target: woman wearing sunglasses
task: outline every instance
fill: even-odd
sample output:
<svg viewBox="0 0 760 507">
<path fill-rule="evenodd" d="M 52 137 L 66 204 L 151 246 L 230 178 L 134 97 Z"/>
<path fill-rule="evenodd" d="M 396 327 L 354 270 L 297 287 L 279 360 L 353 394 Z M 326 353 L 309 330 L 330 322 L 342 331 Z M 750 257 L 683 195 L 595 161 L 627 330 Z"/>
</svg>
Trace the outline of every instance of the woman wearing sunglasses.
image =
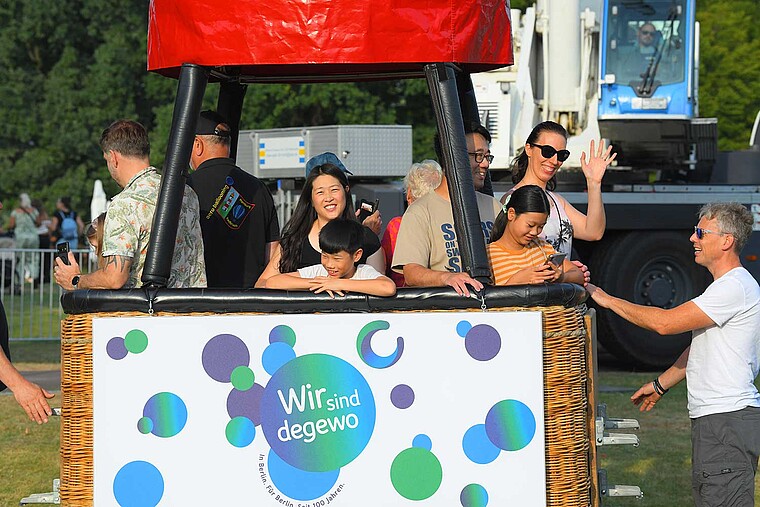
<svg viewBox="0 0 760 507">
<path fill-rule="evenodd" d="M 502 203 L 512 191 L 526 185 L 536 185 L 546 190 L 550 204 L 550 214 L 541 236 L 558 252 L 571 255 L 573 237 L 589 241 L 600 240 L 605 230 L 606 220 L 601 194 L 601 181 L 606 169 L 616 156 L 612 151 L 612 145 L 605 149 L 604 143 L 600 141 L 597 147 L 591 140 L 588 159 L 584 151 L 581 156 L 581 167 L 587 181 L 588 197 L 588 214 L 584 214 L 578 210 L 559 194 L 554 192 L 556 185 L 556 173 L 571 153 L 566 149 L 567 132 L 560 124 L 550 121 L 545 121 L 535 126 L 526 141 L 524 149 L 512 162 L 512 179 L 515 185 L 511 191 L 502 198 Z M 587 276 L 587 270 L 581 263 L 577 263 Z"/>
</svg>

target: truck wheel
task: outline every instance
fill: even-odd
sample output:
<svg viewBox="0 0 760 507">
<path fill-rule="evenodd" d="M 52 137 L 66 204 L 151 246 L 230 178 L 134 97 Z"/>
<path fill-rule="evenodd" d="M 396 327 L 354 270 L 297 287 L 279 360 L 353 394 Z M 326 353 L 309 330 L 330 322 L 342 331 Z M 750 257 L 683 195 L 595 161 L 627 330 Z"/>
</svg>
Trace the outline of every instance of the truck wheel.
<svg viewBox="0 0 760 507">
<path fill-rule="evenodd" d="M 638 304 L 666 308 L 675 307 L 702 293 L 710 281 L 708 271 L 694 262 L 693 246 L 688 240 L 690 231 L 658 231 L 654 232 L 629 232 L 605 238 L 600 246 L 595 249 L 591 265 L 592 282 L 611 294 Z M 619 359 L 632 366 L 643 368 L 663 368 L 671 365 L 691 341 L 691 332 L 668 336 L 662 336 L 629 323 L 609 310 L 599 308 L 598 337 L 603 346 Z"/>
</svg>

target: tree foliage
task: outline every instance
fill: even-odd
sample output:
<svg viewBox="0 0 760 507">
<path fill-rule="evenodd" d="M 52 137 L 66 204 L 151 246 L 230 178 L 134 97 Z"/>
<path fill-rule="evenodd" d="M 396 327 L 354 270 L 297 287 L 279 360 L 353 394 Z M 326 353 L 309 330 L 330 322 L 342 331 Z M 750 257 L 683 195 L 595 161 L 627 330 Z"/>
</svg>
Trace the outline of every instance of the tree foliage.
<svg viewBox="0 0 760 507">
<path fill-rule="evenodd" d="M 98 147 L 99 134 L 113 119 L 134 118 L 150 129 L 153 163 L 159 167 L 165 154 L 177 82 L 146 72 L 147 20 L 149 0 L 1 0 L 0 15 L 0 95 L 4 104 L 0 111 L 0 196 L 10 207 L 22 191 L 42 199 L 49 209 L 60 195 L 71 195 L 75 209 L 88 210 L 93 179 L 101 179 L 110 197 L 120 190 L 109 176 Z M 414 125 L 414 160 L 432 156 L 433 114 L 425 80 L 328 84 L 277 84 L 248 86 L 241 128 L 264 128 L 332 124 L 398 123 Z M 699 0 L 697 14 L 702 26 L 701 112 L 703 116 L 718 115 L 722 149 L 745 147 L 755 113 L 760 109 L 760 73 L 758 16 L 760 5 L 756 0 Z M 209 85 L 203 106 L 215 107 L 218 86 Z M 525 8 L 531 0 L 512 0 L 512 8 Z"/>
</svg>

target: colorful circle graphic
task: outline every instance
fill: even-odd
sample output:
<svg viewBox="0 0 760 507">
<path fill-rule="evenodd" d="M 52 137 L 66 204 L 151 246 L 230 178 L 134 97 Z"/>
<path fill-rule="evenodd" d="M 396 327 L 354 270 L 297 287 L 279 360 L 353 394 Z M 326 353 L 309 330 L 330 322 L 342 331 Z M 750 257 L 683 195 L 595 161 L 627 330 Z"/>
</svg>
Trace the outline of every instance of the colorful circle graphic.
<svg viewBox="0 0 760 507">
<path fill-rule="evenodd" d="M 142 353 L 147 348 L 148 342 L 148 338 L 145 332 L 137 328 L 126 333 L 124 340 L 125 348 L 130 352 L 134 354 Z"/>
<path fill-rule="evenodd" d="M 397 338 L 396 350 L 388 356 L 380 356 L 373 351 L 371 345 L 371 340 L 375 333 L 381 330 L 389 329 L 390 325 L 387 321 L 377 320 L 366 324 L 359 332 L 357 338 L 357 351 L 360 357 L 368 366 L 379 369 L 388 368 L 397 362 L 401 357 L 404 347 L 404 341 L 402 337 Z"/>
<path fill-rule="evenodd" d="M 412 447 L 424 449 L 430 451 L 432 448 L 432 442 L 429 436 L 424 434 L 420 434 L 415 436 L 412 443 Z"/>
<path fill-rule="evenodd" d="M 269 342 L 272 343 L 281 342 L 294 347 L 296 342 L 296 335 L 293 329 L 286 325 L 278 325 L 273 328 L 270 332 L 269 337 Z"/>
<path fill-rule="evenodd" d="M 275 342 L 267 346 L 262 355 L 262 364 L 266 372 L 272 375 L 285 364 L 295 358 L 296 356 L 294 349 L 286 343 L 280 342 Z"/>
<path fill-rule="evenodd" d="M 401 496 L 410 500 L 423 500 L 432 496 L 440 487 L 442 480 L 442 466 L 436 456 L 430 451 L 417 447 L 411 447 L 398 454 L 392 463 L 390 474 L 393 487 Z"/>
<path fill-rule="evenodd" d="M 486 507 L 488 503 L 488 494 L 485 488 L 481 485 L 472 483 L 464 487 L 460 495 L 460 500 L 462 507 Z"/>
<path fill-rule="evenodd" d="M 296 500 L 309 501 L 325 495 L 335 484 L 339 475 L 340 469 L 322 472 L 310 472 L 298 469 L 285 462 L 274 452 L 270 450 L 267 464 L 270 476 L 277 489 L 285 495 Z"/>
<path fill-rule="evenodd" d="M 161 473 L 153 464 L 143 461 L 134 461 L 125 465 L 119 470 L 114 479 L 113 488 L 114 497 L 121 507 L 156 507 L 164 494 L 164 481 Z"/>
<path fill-rule="evenodd" d="M 480 324 L 471 328 L 467 333 L 465 337 L 465 347 L 469 355 L 473 358 L 479 361 L 487 361 L 494 358 L 498 353 L 501 347 L 501 338 L 497 330 L 490 325 Z"/>
<path fill-rule="evenodd" d="M 120 337 L 113 337 L 107 342 L 106 349 L 107 355 L 111 358 L 115 360 L 120 360 L 124 358 L 129 352 L 126 347 L 124 338 Z"/>
<path fill-rule="evenodd" d="M 216 381 L 225 383 L 230 382 L 231 375 L 234 369 L 239 366 L 248 366 L 250 362 L 250 354 L 248 349 L 244 342 L 237 336 L 230 334 L 219 334 L 207 342 L 202 352 L 202 365 L 207 374 Z"/>
<path fill-rule="evenodd" d="M 491 442 L 502 450 L 515 451 L 523 448 L 529 444 L 535 435 L 536 421 L 532 411 L 523 403 L 517 400 L 503 400 L 494 405 L 487 414 L 485 424 L 486 433 Z"/>
<path fill-rule="evenodd" d="M 242 416 L 249 419 L 257 426 L 261 424 L 261 399 L 265 388 L 259 384 L 254 384 L 250 389 L 243 391 L 233 389 L 228 396 L 226 405 L 228 414 L 231 418 Z"/>
<path fill-rule="evenodd" d="M 240 448 L 248 446 L 253 442 L 255 435 L 255 427 L 252 421 L 245 417 L 234 417 L 227 425 L 225 431 L 225 435 L 229 443 L 234 446 Z"/>
<path fill-rule="evenodd" d="M 302 470 L 314 472 L 324 472 L 339 469 L 354 460 L 365 448 L 374 430 L 376 412 L 373 394 L 367 382 L 355 367 L 340 358 L 323 354 L 310 354 L 291 360 L 280 368 L 268 382 L 261 400 L 262 430 L 267 441 L 274 452 L 288 464 Z"/>
<path fill-rule="evenodd" d="M 492 443 L 486 432 L 486 428 L 484 424 L 479 424 L 471 427 L 465 432 L 462 443 L 463 451 L 468 458 L 475 463 L 480 464 L 486 464 L 495 460 L 502 451 Z"/>
<path fill-rule="evenodd" d="M 230 377 L 230 380 L 234 388 L 241 391 L 245 391 L 249 389 L 254 385 L 255 379 L 254 372 L 247 366 L 238 366 L 233 371 Z"/>
<path fill-rule="evenodd" d="M 468 321 L 464 320 L 462 321 L 461 321 L 457 324 L 456 329 L 458 335 L 464 338 L 472 327 L 472 324 Z"/>
<path fill-rule="evenodd" d="M 391 403 L 397 408 L 402 409 L 408 409 L 413 403 L 415 399 L 415 394 L 412 388 L 405 384 L 399 384 L 393 388 L 390 394 Z"/>
<path fill-rule="evenodd" d="M 154 427 L 153 420 L 147 417 L 143 417 L 138 420 L 137 427 L 139 432 L 143 434 L 151 433 Z"/>
<path fill-rule="evenodd" d="M 187 421 L 188 414 L 186 406 L 180 397 L 172 393 L 166 392 L 162 392 L 154 395 L 146 402 L 143 412 L 143 417 L 149 419 L 152 423 L 151 433 L 157 436 L 165 438 L 172 437 L 179 433 L 184 427 Z M 143 427 L 147 427 L 147 422 L 142 422 Z"/>
</svg>

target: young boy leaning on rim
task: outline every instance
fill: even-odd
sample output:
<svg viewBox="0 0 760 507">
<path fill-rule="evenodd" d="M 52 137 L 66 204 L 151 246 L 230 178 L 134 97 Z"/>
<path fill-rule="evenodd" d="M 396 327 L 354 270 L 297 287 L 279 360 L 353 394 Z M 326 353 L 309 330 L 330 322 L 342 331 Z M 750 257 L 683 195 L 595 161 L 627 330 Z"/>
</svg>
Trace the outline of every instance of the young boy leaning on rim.
<svg viewBox="0 0 760 507">
<path fill-rule="evenodd" d="M 321 252 L 321 264 L 304 267 L 294 272 L 275 275 L 267 280 L 266 289 L 309 290 L 315 293 L 327 292 L 333 299 L 336 295 L 343 296 L 349 292 L 355 292 L 378 296 L 393 296 L 396 291 L 396 285 L 391 279 L 383 275 L 367 264 L 356 264 L 363 254 L 362 246 L 363 234 L 362 224 L 352 220 L 336 219 L 326 224 L 319 233 L 319 245 Z"/>
</svg>

